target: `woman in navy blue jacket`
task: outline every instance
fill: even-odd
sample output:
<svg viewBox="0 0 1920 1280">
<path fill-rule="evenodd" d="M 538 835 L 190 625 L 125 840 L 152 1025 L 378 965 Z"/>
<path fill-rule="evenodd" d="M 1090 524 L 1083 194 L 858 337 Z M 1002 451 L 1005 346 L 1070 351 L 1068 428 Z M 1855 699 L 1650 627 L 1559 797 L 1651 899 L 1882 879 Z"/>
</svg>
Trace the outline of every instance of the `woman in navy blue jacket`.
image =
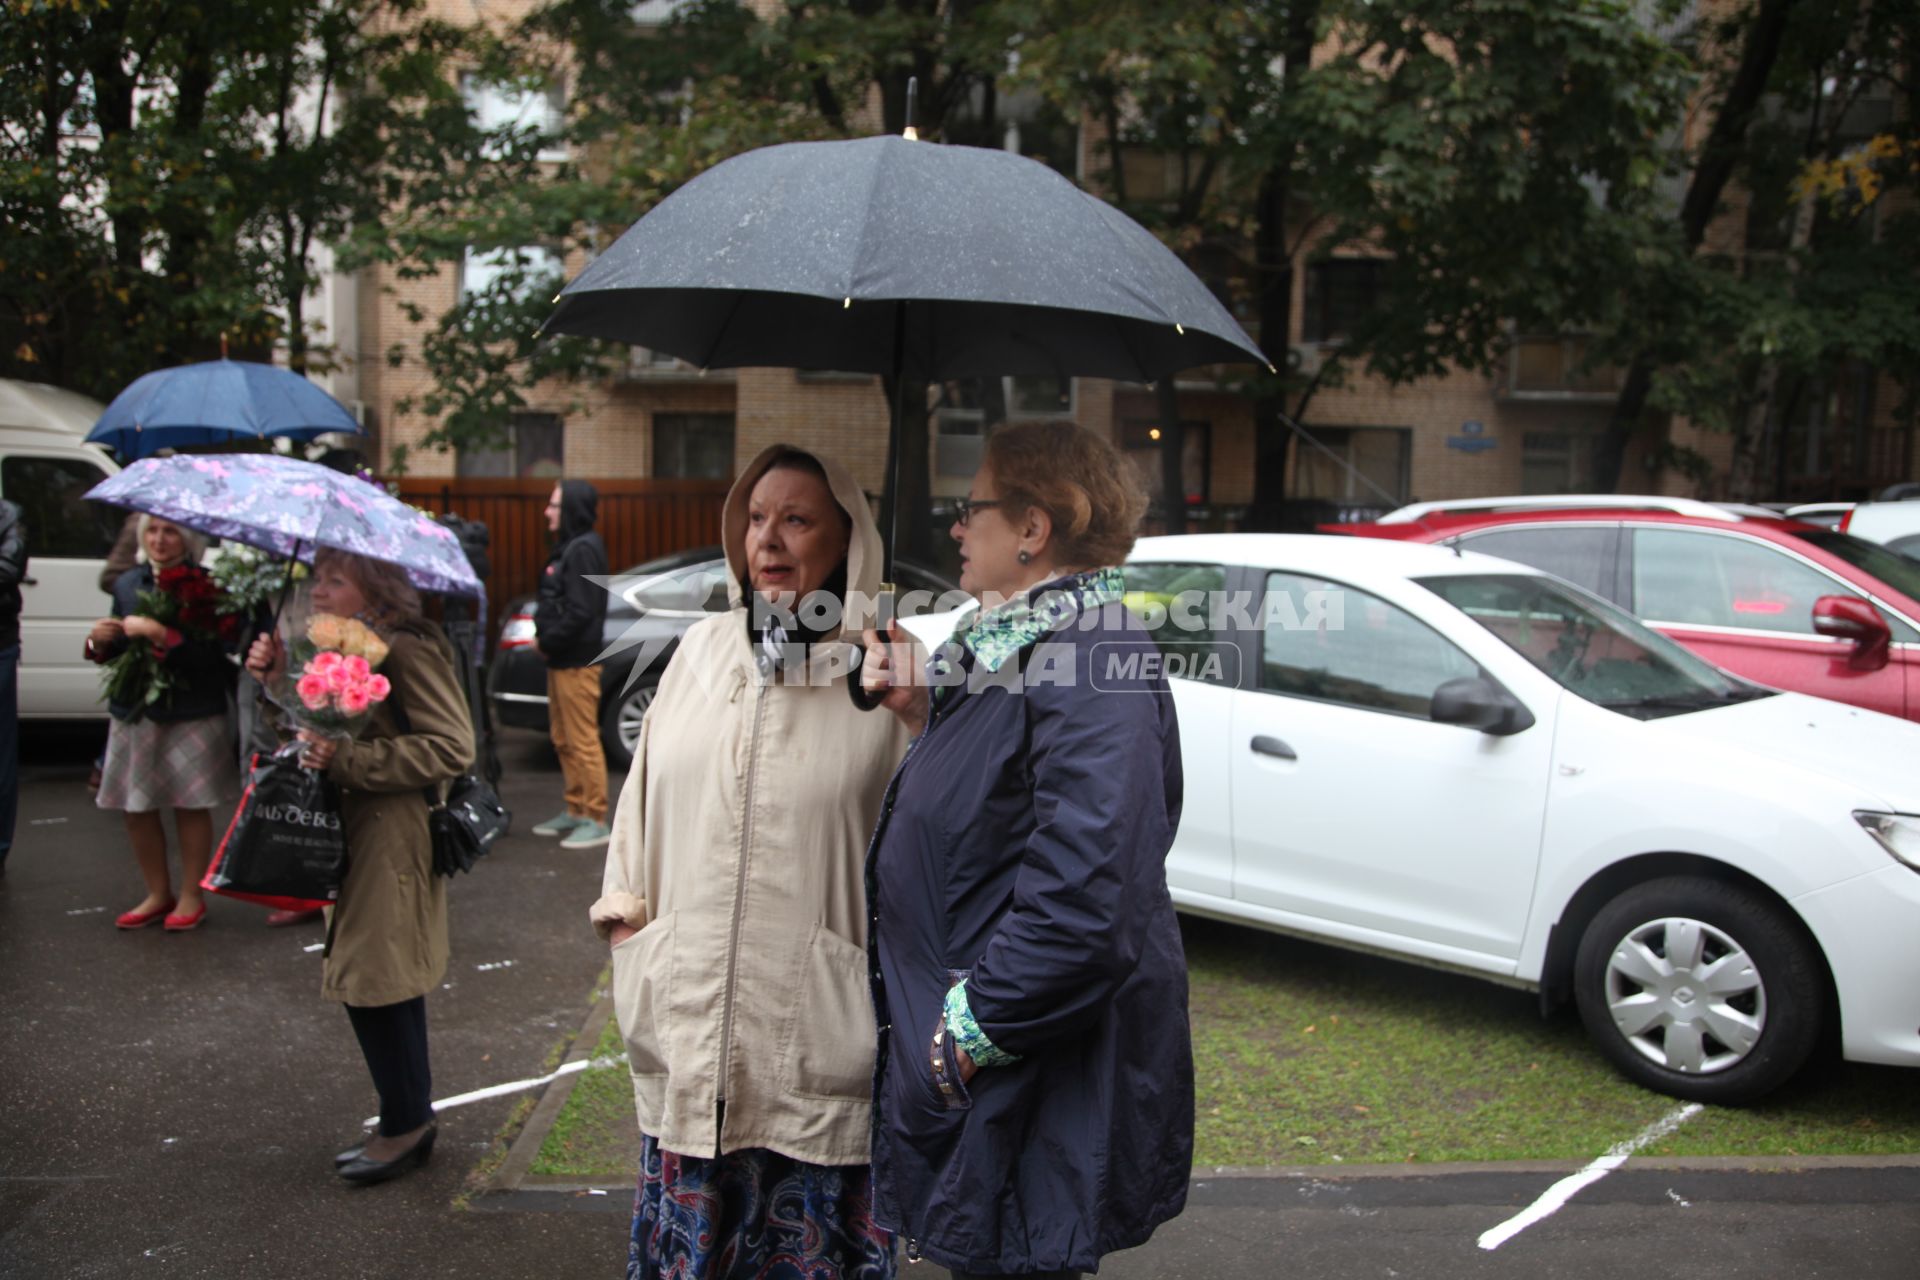
<svg viewBox="0 0 1920 1280">
<path fill-rule="evenodd" d="M 890 787 L 869 855 L 870 969 L 880 1040 L 875 1089 L 873 1149 L 876 1219 L 902 1236 L 908 1259 L 933 1258 L 956 1275 L 1072 1275 L 1096 1267 L 1102 1254 L 1139 1244 L 1183 1208 L 1192 1155 L 1193 1085 L 1184 955 L 1163 868 L 1182 804 L 1180 750 L 1172 696 L 1153 664 L 1134 661 L 1154 644 L 1121 602 L 1120 570 L 1146 502 L 1125 461 L 1104 441 L 1069 423 L 1017 425 L 997 433 L 951 533 L 961 545 L 962 584 L 983 607 L 926 667 L 928 682 L 892 678 L 906 651 L 889 656 L 870 633 L 863 680 L 917 735 Z"/>
</svg>

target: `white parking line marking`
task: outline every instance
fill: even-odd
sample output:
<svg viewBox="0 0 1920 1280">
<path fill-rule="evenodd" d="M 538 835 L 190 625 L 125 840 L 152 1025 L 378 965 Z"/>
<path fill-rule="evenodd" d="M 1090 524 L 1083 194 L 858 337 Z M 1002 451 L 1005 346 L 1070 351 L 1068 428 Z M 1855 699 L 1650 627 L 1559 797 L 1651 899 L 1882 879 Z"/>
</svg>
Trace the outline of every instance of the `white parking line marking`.
<svg viewBox="0 0 1920 1280">
<path fill-rule="evenodd" d="M 599 1068 L 623 1065 L 626 1059 L 617 1057 L 609 1057 L 567 1062 L 549 1075 L 501 1084 L 450 1097 L 431 1104 L 436 1113 L 452 1108 L 542 1086 L 562 1077 L 590 1068 Z M 363 1127 L 372 1128 L 378 1124 L 378 1116 L 363 1119 Z"/>
<path fill-rule="evenodd" d="M 1623 1165 L 1635 1151 L 1671 1133 L 1703 1110 L 1702 1104 L 1690 1103 L 1678 1108 L 1654 1123 L 1630 1140 L 1617 1145 L 1579 1172 L 1555 1183 L 1526 1210 L 1480 1235 L 1477 1243 L 1482 1250 L 1494 1250 L 1521 1232 L 1555 1213 L 1582 1189 L 1599 1181 Z"/>
</svg>

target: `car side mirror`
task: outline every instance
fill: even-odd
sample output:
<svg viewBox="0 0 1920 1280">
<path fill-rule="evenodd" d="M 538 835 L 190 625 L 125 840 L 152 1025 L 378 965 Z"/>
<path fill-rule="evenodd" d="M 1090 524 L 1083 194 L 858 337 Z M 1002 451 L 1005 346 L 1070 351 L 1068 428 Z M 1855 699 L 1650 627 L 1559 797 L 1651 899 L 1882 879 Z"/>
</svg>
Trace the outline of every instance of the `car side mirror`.
<svg viewBox="0 0 1920 1280">
<path fill-rule="evenodd" d="M 1446 681 L 1435 690 L 1431 700 L 1429 715 L 1432 722 L 1474 729 L 1493 736 L 1507 736 L 1524 731 L 1536 722 L 1528 709 L 1508 691 L 1493 681 L 1482 677 L 1463 677 Z"/>
<path fill-rule="evenodd" d="M 1817 599 L 1811 608 L 1813 628 L 1820 635 L 1850 641 L 1854 647 L 1848 661 L 1850 667 L 1859 670 L 1878 670 L 1887 666 L 1892 636 L 1890 625 L 1870 602 L 1860 597 L 1845 595 L 1827 595 Z"/>
</svg>

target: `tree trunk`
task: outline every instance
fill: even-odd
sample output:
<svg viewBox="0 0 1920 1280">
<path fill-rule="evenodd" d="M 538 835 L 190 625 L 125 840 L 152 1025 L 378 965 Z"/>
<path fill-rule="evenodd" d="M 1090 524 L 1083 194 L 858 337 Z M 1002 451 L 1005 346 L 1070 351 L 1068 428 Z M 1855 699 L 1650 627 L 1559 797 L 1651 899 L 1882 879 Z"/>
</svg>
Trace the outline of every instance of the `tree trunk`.
<svg viewBox="0 0 1920 1280">
<path fill-rule="evenodd" d="M 1185 434 L 1173 377 L 1169 375 L 1156 383 L 1156 394 L 1161 433 L 1160 446 L 1161 479 L 1164 532 L 1168 534 L 1183 534 L 1187 532 L 1187 497 L 1184 474 Z"/>
<path fill-rule="evenodd" d="M 1744 148 L 1746 136 L 1766 91 L 1767 83 L 1778 58 L 1793 0 L 1758 0 L 1742 49 L 1739 64 L 1703 147 L 1681 206 L 1679 230 L 1686 253 L 1698 250 Z M 1624 387 L 1595 450 L 1594 487 L 1601 491 L 1617 490 L 1626 449 L 1640 422 L 1658 366 L 1651 353 L 1643 352 L 1631 361 Z"/>
<path fill-rule="evenodd" d="M 1292 262 L 1285 230 L 1296 148 L 1287 146 L 1262 181 L 1257 204 L 1253 252 L 1261 344 L 1271 360 L 1283 368 L 1291 333 Z M 1254 492 L 1245 527 L 1250 530 L 1272 530 L 1282 526 L 1287 478 L 1286 465 L 1290 436 L 1281 418 L 1285 410 L 1282 387 L 1268 380 L 1269 389 L 1254 399 L 1255 463 Z M 1290 80 L 1310 68 L 1321 5 L 1318 0 L 1298 0 L 1289 7 L 1284 51 L 1286 77 Z"/>
</svg>

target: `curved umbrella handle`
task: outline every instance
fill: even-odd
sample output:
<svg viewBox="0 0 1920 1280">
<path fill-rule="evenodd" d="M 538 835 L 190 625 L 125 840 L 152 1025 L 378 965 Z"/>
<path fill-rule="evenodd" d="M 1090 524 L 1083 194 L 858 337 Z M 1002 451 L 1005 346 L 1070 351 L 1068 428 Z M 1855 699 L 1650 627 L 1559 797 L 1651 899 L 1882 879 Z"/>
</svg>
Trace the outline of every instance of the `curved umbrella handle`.
<svg viewBox="0 0 1920 1280">
<path fill-rule="evenodd" d="M 865 689 L 860 678 L 860 671 L 864 663 L 865 647 L 857 642 L 852 644 L 854 659 L 847 687 L 854 706 L 865 713 L 878 709 L 884 701 L 885 693 L 873 694 Z M 891 626 L 881 626 L 878 631 L 884 641 L 890 643 L 892 639 Z"/>
</svg>

